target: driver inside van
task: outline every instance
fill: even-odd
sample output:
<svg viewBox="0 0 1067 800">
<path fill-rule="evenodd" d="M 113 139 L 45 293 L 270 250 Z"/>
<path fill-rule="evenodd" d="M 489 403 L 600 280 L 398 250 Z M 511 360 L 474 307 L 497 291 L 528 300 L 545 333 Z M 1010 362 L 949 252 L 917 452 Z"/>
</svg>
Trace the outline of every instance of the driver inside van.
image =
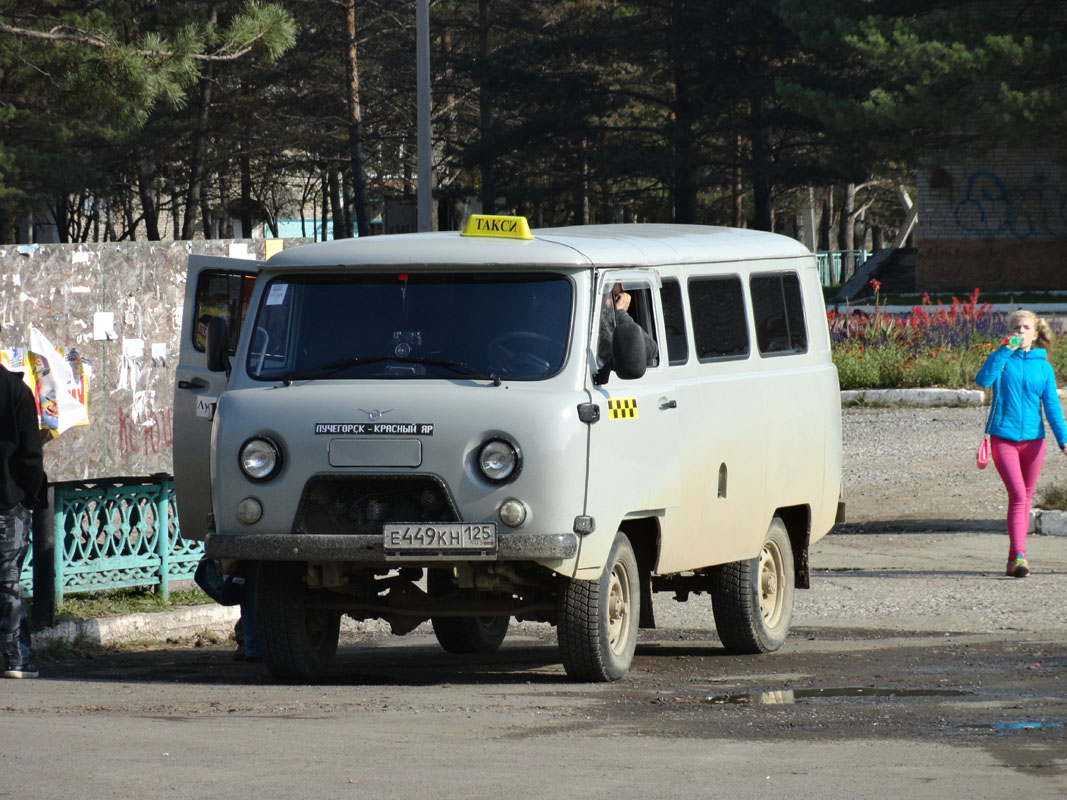
<svg viewBox="0 0 1067 800">
<path fill-rule="evenodd" d="M 612 335 L 615 328 L 625 324 L 638 324 L 629 312 L 632 296 L 624 290 L 622 284 L 617 282 L 611 286 L 610 291 L 605 291 L 603 298 L 603 309 L 600 320 L 600 332 L 598 340 L 597 355 L 598 362 L 601 366 L 601 373 L 605 373 L 612 368 Z M 655 366 L 658 362 L 658 344 L 642 326 L 647 353 L 647 366 Z"/>
</svg>

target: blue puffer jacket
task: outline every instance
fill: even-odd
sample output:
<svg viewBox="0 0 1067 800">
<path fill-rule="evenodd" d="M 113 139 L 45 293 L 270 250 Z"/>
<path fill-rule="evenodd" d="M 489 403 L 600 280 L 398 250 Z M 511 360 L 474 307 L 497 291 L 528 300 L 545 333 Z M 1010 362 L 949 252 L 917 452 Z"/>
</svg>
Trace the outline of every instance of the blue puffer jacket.
<svg viewBox="0 0 1067 800">
<path fill-rule="evenodd" d="M 1045 437 L 1045 428 L 1042 418 L 1041 407 L 1060 447 L 1067 441 L 1067 428 L 1058 396 L 1054 371 L 1046 359 L 1046 350 L 1034 347 L 1028 351 L 1013 350 L 1003 345 L 989 355 L 976 377 L 976 384 L 985 387 L 993 385 L 993 393 L 988 431 L 993 435 L 1012 441 L 1026 441 Z"/>
</svg>

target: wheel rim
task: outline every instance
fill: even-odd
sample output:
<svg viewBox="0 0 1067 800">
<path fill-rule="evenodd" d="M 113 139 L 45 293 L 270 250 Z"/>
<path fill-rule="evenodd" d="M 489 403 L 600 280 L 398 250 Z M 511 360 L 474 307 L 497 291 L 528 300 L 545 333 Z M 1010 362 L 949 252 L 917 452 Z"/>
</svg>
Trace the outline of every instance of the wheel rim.
<svg viewBox="0 0 1067 800">
<path fill-rule="evenodd" d="M 759 599 L 761 616 L 768 627 L 773 628 L 781 621 L 784 603 L 784 559 L 781 551 L 775 542 L 769 540 L 764 546 L 759 559 Z"/>
<path fill-rule="evenodd" d="M 622 653 L 626 648 L 629 631 L 630 609 L 630 580 L 627 572 L 622 564 L 616 564 L 612 570 L 608 594 L 607 613 L 607 621 L 608 643 L 612 652 L 616 654 Z"/>
</svg>

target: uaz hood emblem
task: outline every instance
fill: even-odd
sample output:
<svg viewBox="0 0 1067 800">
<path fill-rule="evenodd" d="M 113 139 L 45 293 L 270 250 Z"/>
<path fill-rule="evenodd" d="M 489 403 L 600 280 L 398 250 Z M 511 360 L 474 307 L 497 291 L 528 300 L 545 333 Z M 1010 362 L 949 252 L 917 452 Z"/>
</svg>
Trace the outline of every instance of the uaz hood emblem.
<svg viewBox="0 0 1067 800">
<path fill-rule="evenodd" d="M 389 413 L 395 409 L 392 408 L 383 410 L 376 409 L 372 410 L 358 409 L 362 412 L 367 414 L 370 421 L 377 421 L 385 414 Z"/>
</svg>

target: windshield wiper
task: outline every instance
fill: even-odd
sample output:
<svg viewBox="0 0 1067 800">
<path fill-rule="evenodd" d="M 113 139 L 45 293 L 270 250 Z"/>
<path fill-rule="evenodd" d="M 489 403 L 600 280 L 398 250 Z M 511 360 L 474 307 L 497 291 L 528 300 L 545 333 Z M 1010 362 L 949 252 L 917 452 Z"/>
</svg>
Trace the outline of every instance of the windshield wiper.
<svg viewBox="0 0 1067 800">
<path fill-rule="evenodd" d="M 380 362 L 395 360 L 395 356 L 374 356 L 370 357 L 348 357 L 336 360 L 323 364 L 294 371 L 280 378 L 287 386 L 291 385 L 294 381 L 315 378 L 327 377 L 345 368 Z"/>
<path fill-rule="evenodd" d="M 492 381 L 494 386 L 501 386 L 501 380 L 494 372 L 487 373 L 465 363 L 442 359 L 419 357 L 401 357 L 389 354 L 389 356 L 349 357 L 292 372 L 282 377 L 283 383 L 287 386 L 298 380 L 327 377 L 343 369 L 375 363 L 390 362 L 428 365 L 444 367 L 472 378 Z"/>
<path fill-rule="evenodd" d="M 403 363 L 410 363 L 445 367 L 466 375 L 471 378 L 491 381 L 494 386 L 501 386 L 501 379 L 493 372 L 487 373 L 463 362 L 442 359 L 422 357 L 398 357 L 391 360 Z"/>
</svg>

